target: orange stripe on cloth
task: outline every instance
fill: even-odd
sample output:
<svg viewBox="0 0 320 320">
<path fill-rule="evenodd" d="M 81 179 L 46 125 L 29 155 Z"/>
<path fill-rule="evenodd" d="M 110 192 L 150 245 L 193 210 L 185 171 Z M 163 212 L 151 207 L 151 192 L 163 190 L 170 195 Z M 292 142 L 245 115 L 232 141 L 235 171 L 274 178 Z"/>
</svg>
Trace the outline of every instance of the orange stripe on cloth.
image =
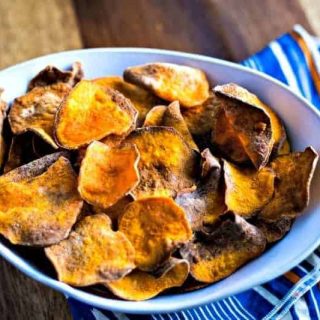
<svg viewBox="0 0 320 320">
<path fill-rule="evenodd" d="M 319 95 L 320 95 L 320 74 L 319 74 L 311 52 L 307 44 L 303 38 L 298 32 L 294 31 L 293 31 L 289 34 L 296 40 L 304 55 L 306 59 L 311 75 Z"/>
<path fill-rule="evenodd" d="M 296 283 L 300 280 L 300 277 L 295 273 L 291 271 L 290 271 L 284 274 L 285 279 L 286 278 L 290 281 L 295 284 Z"/>
</svg>

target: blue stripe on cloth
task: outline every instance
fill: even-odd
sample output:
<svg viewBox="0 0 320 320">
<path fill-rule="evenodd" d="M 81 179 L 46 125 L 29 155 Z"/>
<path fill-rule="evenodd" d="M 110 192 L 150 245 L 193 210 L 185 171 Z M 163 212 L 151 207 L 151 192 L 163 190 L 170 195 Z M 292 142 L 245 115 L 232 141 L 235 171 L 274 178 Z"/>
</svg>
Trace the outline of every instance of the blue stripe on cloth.
<svg viewBox="0 0 320 320">
<path fill-rule="evenodd" d="M 320 290 L 316 284 L 320 279 L 320 252 L 318 248 L 310 257 L 290 271 L 301 278 L 295 285 L 283 275 L 263 285 L 217 302 L 211 303 L 207 305 L 168 314 L 140 315 L 126 315 L 98 309 L 70 298 L 68 300 L 74 320 L 262 320 L 297 320 L 320 319 Z M 263 72 L 279 80 L 307 98 L 320 110 L 320 97 L 312 80 L 306 59 L 301 49 L 292 36 L 287 34 L 270 43 L 267 47 L 241 63 L 246 66 Z M 294 27 L 303 36 L 308 36 L 307 43 L 314 40 L 300 27 Z M 320 39 L 316 41 L 320 52 Z M 316 53 L 312 50 L 314 59 Z M 318 59 L 320 64 L 320 53 Z"/>
</svg>

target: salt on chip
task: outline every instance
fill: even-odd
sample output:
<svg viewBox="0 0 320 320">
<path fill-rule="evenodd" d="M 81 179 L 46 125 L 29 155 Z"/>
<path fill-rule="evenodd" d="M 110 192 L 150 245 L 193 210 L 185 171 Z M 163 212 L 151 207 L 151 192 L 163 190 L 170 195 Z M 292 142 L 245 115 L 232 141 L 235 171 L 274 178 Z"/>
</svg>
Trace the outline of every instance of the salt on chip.
<svg viewBox="0 0 320 320">
<path fill-rule="evenodd" d="M 119 200 L 130 192 L 139 182 L 139 173 L 137 167 L 139 159 L 139 153 L 137 149 L 134 145 L 125 145 L 121 147 L 111 148 L 100 142 L 94 141 L 88 147 L 84 158 L 81 163 L 79 178 L 79 184 L 78 189 L 82 198 L 89 203 L 103 208 L 107 208 L 113 205 Z"/>
<path fill-rule="evenodd" d="M 247 222 L 238 215 L 228 214 L 215 231 L 211 234 L 209 239 L 202 241 L 196 241 L 186 244 L 180 251 L 182 257 L 190 262 L 190 272 L 193 278 L 204 283 L 212 283 L 220 280 L 228 276 L 234 272 L 240 267 L 252 259 L 262 254 L 265 248 L 266 242 L 264 235 L 260 230 Z"/>
<path fill-rule="evenodd" d="M 224 200 L 224 190 L 222 180 L 223 176 L 221 167 L 218 159 L 213 156 L 207 148 L 202 153 L 202 178 L 197 186 L 196 190 L 190 193 L 179 194 L 175 200 L 185 211 L 193 231 L 199 231 L 203 229 L 205 225 L 212 224 L 226 211 L 226 208 Z"/>
<path fill-rule="evenodd" d="M 151 196 L 175 196 L 180 192 L 184 192 L 193 189 L 195 185 L 196 171 L 198 160 L 197 153 L 188 146 L 180 135 L 175 129 L 166 127 L 146 127 L 137 129 L 130 134 L 124 142 L 131 144 L 135 144 L 140 154 L 140 160 L 138 165 L 138 169 L 140 173 L 140 181 L 137 187 L 131 193 L 135 199 Z"/>
<path fill-rule="evenodd" d="M 165 290 L 170 288 L 182 286 L 188 276 L 189 270 L 189 264 L 186 260 L 171 258 L 170 261 L 170 265 L 160 277 L 157 277 L 149 273 L 139 270 L 135 270 L 123 278 L 118 280 L 107 282 L 106 285 L 115 295 L 123 299 L 137 301 L 147 300 L 154 297 Z"/>
<path fill-rule="evenodd" d="M 275 175 L 274 171 L 270 168 L 265 167 L 257 171 L 251 168 L 241 168 L 226 161 L 224 161 L 224 178 L 226 187 L 225 200 L 227 206 L 229 210 L 243 217 L 248 218 L 256 213 L 266 205 L 272 198 L 274 194 L 274 187 Z"/>
<path fill-rule="evenodd" d="M 68 159 L 60 157 L 52 165 L 51 163 L 56 155 L 50 155 L 31 163 L 11 171 L 7 174 L 0 177 L 0 233 L 14 244 L 38 246 L 44 246 L 57 243 L 67 237 L 80 212 L 83 202 L 77 192 L 77 177 Z"/>
<path fill-rule="evenodd" d="M 68 238 L 55 245 L 46 248 L 45 253 L 54 266 L 57 272 L 60 281 L 76 286 L 86 286 L 104 282 L 106 281 L 119 279 L 129 273 L 135 267 L 134 262 L 134 249 L 123 233 L 119 232 L 115 232 L 111 230 L 111 220 L 105 215 L 101 214 L 97 214 L 86 217 L 77 224 L 74 230 L 70 234 Z"/>
<path fill-rule="evenodd" d="M 82 80 L 72 89 L 70 93 L 62 103 L 56 115 L 55 122 L 55 136 L 58 144 L 67 149 L 76 149 L 95 140 L 99 140 L 111 134 L 122 135 L 128 134 L 135 126 L 137 113 L 131 102 L 120 93 L 110 88 L 103 88 L 91 81 Z"/>
<path fill-rule="evenodd" d="M 72 66 L 72 71 L 63 71 L 54 66 L 49 65 L 39 72 L 29 83 L 28 87 L 28 91 L 32 90 L 35 87 L 42 87 L 47 86 L 58 83 L 63 83 L 67 84 L 72 87 L 83 78 L 83 72 L 82 67 L 80 62 L 75 62 Z"/>
<path fill-rule="evenodd" d="M 148 112 L 157 104 L 159 99 L 152 94 L 148 91 L 142 88 L 132 84 L 124 81 L 122 77 L 116 76 L 112 76 L 108 77 L 98 78 L 92 81 L 106 88 L 110 87 L 120 92 L 127 98 L 131 101 L 138 112 L 138 116 L 137 123 L 139 127 L 143 123 Z"/>
<path fill-rule="evenodd" d="M 250 160 L 254 166 L 258 169 L 266 165 L 269 159 L 274 143 L 272 135 L 272 128 L 269 114 L 264 109 L 242 102 L 244 101 L 232 99 L 221 93 L 220 86 L 216 86 L 214 90 L 217 96 L 220 98 L 219 115 L 213 124 L 212 135 L 212 143 L 226 156 L 231 160 L 238 163 L 243 163 Z"/>
<path fill-rule="evenodd" d="M 309 200 L 310 187 L 313 175 L 318 159 L 318 154 L 312 147 L 308 147 L 302 152 L 295 152 L 279 156 L 272 161 L 270 165 L 276 174 L 277 180 L 274 197 L 272 199 L 262 210 L 260 214 L 261 218 L 267 221 L 274 221 L 278 220 L 282 217 L 289 217 L 293 218 L 301 214 L 303 210 L 307 207 Z"/>
<path fill-rule="evenodd" d="M 37 134 L 53 147 L 58 148 L 53 136 L 55 115 L 64 97 L 70 93 L 70 86 L 64 83 L 59 83 L 48 86 L 34 88 L 21 97 L 15 99 L 9 113 L 9 120 L 12 131 L 15 134 L 21 134 L 27 131 L 31 131 Z"/>
<path fill-rule="evenodd" d="M 271 124 L 272 135 L 273 143 L 273 147 L 276 154 L 282 146 L 286 138 L 286 133 L 283 125 L 280 119 L 274 111 L 268 106 L 261 101 L 257 96 L 250 92 L 246 89 L 238 85 L 233 83 L 229 83 L 224 85 L 216 86 L 214 91 L 226 96 L 230 98 L 261 109 L 267 113 L 270 118 Z"/>
<path fill-rule="evenodd" d="M 150 63 L 148 64 L 140 65 L 127 68 L 124 72 L 124 79 L 127 81 L 149 90 L 162 99 L 172 102 L 178 100 L 183 107 L 191 107 L 202 103 L 209 97 L 209 84 L 205 74 L 202 70 L 192 67 L 169 63 Z"/>
<path fill-rule="evenodd" d="M 135 261 L 138 268 L 144 271 L 152 271 L 162 264 L 178 246 L 190 240 L 192 236 L 192 232 L 184 210 L 177 205 L 171 198 L 163 197 L 152 197 L 135 201 L 129 204 L 120 219 L 119 224 L 119 230 L 125 234 L 132 244 L 135 250 Z"/>
<path fill-rule="evenodd" d="M 158 106 L 155 106 L 151 109 L 149 111 L 146 115 L 143 125 L 143 127 L 154 126 L 162 126 L 163 116 L 167 108 L 167 106 L 161 105 Z"/>
</svg>

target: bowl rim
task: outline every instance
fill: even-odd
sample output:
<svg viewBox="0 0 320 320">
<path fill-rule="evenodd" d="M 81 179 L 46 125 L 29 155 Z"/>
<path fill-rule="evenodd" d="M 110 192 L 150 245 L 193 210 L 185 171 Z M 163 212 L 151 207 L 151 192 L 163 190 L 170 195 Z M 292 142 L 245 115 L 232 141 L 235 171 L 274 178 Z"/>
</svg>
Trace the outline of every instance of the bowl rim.
<svg viewBox="0 0 320 320">
<path fill-rule="evenodd" d="M 167 304 L 163 303 L 154 304 L 152 299 L 144 301 L 127 301 L 107 298 L 83 291 L 79 288 L 74 288 L 47 275 L 37 270 L 21 257 L 8 248 L 0 241 L 0 255 L 19 270 L 29 277 L 62 293 L 66 296 L 90 305 L 90 306 L 117 312 L 123 312 L 135 314 L 165 313 L 178 311 L 183 309 L 187 309 L 203 305 L 218 300 L 209 294 L 190 298 L 193 292 L 198 292 L 205 289 L 201 289 L 191 292 L 186 293 L 172 294 L 173 298 L 178 296 L 182 299 L 175 299 L 174 303 Z M 170 50 L 147 48 L 121 47 L 110 47 L 106 48 L 96 48 L 69 50 L 40 56 L 0 70 L 0 77 L 6 76 L 6 74 L 33 64 L 43 62 L 49 59 L 55 59 L 66 56 L 75 56 L 80 53 L 86 52 L 103 53 L 130 53 L 159 54 L 165 56 L 173 56 L 216 64 L 258 76 L 280 87 L 289 93 L 305 107 L 313 112 L 314 116 L 320 119 L 320 111 L 305 98 L 298 94 L 293 89 L 268 75 L 261 72 L 236 63 L 204 55 Z M 287 271 L 298 264 L 311 254 L 320 244 L 320 232 L 319 238 L 302 254 L 293 258 L 286 264 L 277 269 L 273 274 L 253 283 L 243 285 L 237 288 L 233 293 L 234 295 L 271 280 Z M 222 299 L 230 295 L 224 293 L 218 299 Z"/>
</svg>

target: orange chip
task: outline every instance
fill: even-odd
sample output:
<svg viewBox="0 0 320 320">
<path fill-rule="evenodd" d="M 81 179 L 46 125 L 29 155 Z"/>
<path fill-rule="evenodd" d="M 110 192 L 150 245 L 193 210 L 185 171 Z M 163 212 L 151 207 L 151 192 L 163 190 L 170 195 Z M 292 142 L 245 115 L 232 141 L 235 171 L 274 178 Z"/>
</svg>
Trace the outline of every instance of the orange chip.
<svg viewBox="0 0 320 320">
<path fill-rule="evenodd" d="M 7 146 L 3 136 L 3 130 L 4 120 L 5 120 L 8 107 L 7 103 L 3 101 L 1 97 L 2 95 L 3 90 L 0 88 L 0 168 L 2 168 L 4 162 L 6 150 Z"/>
<path fill-rule="evenodd" d="M 67 158 L 61 157 L 52 164 L 57 155 L 50 155 L 11 171 L 5 175 L 0 177 L 0 233 L 14 244 L 44 246 L 56 243 L 67 237 L 80 212 L 83 202 L 80 198 L 77 191 L 77 178 Z"/>
<path fill-rule="evenodd" d="M 150 109 L 158 103 L 159 99 L 151 93 L 144 89 L 135 85 L 125 82 L 122 77 L 114 76 L 110 76 L 112 77 L 107 77 L 95 79 L 94 82 L 104 87 L 110 87 L 120 92 L 127 98 L 131 101 L 138 112 L 138 116 L 137 123 L 139 127 L 143 123 L 146 116 Z"/>
<path fill-rule="evenodd" d="M 250 217 L 264 207 L 271 200 L 274 193 L 274 186 L 275 174 L 273 170 L 269 168 L 263 168 L 258 171 L 250 168 L 240 168 L 224 160 L 224 178 L 226 186 L 225 202 L 229 210 L 234 212 L 246 218 Z"/>
<path fill-rule="evenodd" d="M 135 201 L 128 205 L 119 222 L 119 230 L 123 232 L 129 239 L 135 249 L 136 254 L 135 259 L 136 264 L 139 269 L 145 271 L 150 271 L 154 270 L 163 262 L 168 258 L 175 248 L 191 239 L 192 235 L 191 229 L 183 209 L 178 206 L 171 198 L 160 197 L 158 198 L 147 198 Z"/>
<path fill-rule="evenodd" d="M 48 86 L 40 87 L 36 87 L 27 93 L 25 95 L 15 99 L 9 113 L 9 120 L 12 131 L 15 134 L 20 134 L 27 131 L 31 131 L 37 134 L 56 149 L 57 147 L 53 137 L 54 119 L 57 111 L 63 99 L 70 91 L 70 86 L 64 83 L 59 83 Z"/>
<path fill-rule="evenodd" d="M 58 83 L 65 83 L 71 86 L 73 86 L 83 78 L 83 72 L 82 67 L 80 62 L 75 62 L 72 66 L 72 71 L 63 71 L 55 67 L 50 65 L 45 68 L 38 73 L 29 83 L 28 87 L 28 91 L 32 90 L 35 87 L 42 87 L 47 86 Z"/>
<path fill-rule="evenodd" d="M 166 127 L 148 127 L 137 129 L 130 134 L 124 142 L 136 145 L 140 154 L 140 160 L 138 166 L 140 174 L 140 184 L 130 193 L 137 199 L 150 196 L 174 196 L 178 193 L 183 191 L 192 190 L 194 186 L 196 173 L 197 159 L 198 158 L 196 152 L 189 148 L 179 133 L 175 129 Z"/>
<path fill-rule="evenodd" d="M 167 108 L 167 106 L 161 105 L 157 106 L 156 106 L 149 110 L 149 111 L 146 115 L 144 123 L 143 122 L 143 127 L 154 126 L 161 126 L 162 124 L 164 114 Z"/>
<path fill-rule="evenodd" d="M 185 107 L 191 107 L 202 103 L 209 97 L 209 84 L 204 72 L 200 70 L 192 67 L 168 63 L 151 63 L 143 65 L 137 66 L 127 68 L 124 72 L 124 79 L 127 81 L 135 84 L 149 90 L 162 99 L 172 102 L 177 100 Z"/>
<path fill-rule="evenodd" d="M 210 236 L 210 238 L 203 242 L 191 242 L 186 245 L 180 250 L 182 257 L 190 262 L 190 273 L 196 280 L 207 283 L 216 282 L 228 276 L 250 260 L 262 254 L 265 248 L 266 242 L 264 235 L 260 230 L 247 222 L 239 216 L 233 215 L 226 215 L 224 219 L 214 232 Z"/>
<path fill-rule="evenodd" d="M 215 87 L 215 91 L 237 101 L 240 101 L 246 104 L 248 104 L 254 107 L 259 108 L 266 112 L 270 118 L 271 123 L 272 137 L 274 143 L 273 147 L 276 153 L 282 146 L 286 138 L 286 133 L 283 125 L 281 121 L 275 112 L 268 106 L 261 101 L 257 96 L 250 92 L 246 89 L 238 85 L 233 83 L 222 85 Z"/>
<path fill-rule="evenodd" d="M 170 258 L 170 266 L 160 277 L 156 277 L 153 275 L 143 271 L 135 270 L 130 274 L 119 280 L 107 282 L 106 285 L 116 296 L 127 300 L 140 301 L 149 299 L 157 295 L 168 288 L 179 287 L 185 282 L 189 272 L 189 263 L 185 260 Z"/>
<path fill-rule="evenodd" d="M 55 135 L 57 140 L 60 145 L 67 149 L 76 149 L 84 145 L 88 144 L 94 140 L 99 140 L 111 134 L 122 135 L 128 134 L 135 126 L 137 113 L 130 101 L 124 97 L 121 93 L 110 88 L 104 88 L 90 81 L 82 80 L 72 89 L 70 93 L 62 103 L 55 119 Z"/>
<path fill-rule="evenodd" d="M 291 146 L 287 138 L 283 143 L 281 147 L 281 148 L 278 149 L 278 155 L 282 155 L 289 154 L 291 151 Z"/>
<path fill-rule="evenodd" d="M 202 178 L 196 190 L 190 193 L 186 193 L 179 195 L 175 200 L 185 211 L 193 230 L 196 231 L 202 230 L 205 225 L 212 224 L 226 211 L 226 208 L 224 200 L 224 192 L 221 167 L 218 159 L 217 159 L 210 153 L 209 149 L 205 149 L 201 154 L 203 159 L 202 164 Z"/>
<path fill-rule="evenodd" d="M 88 147 L 84 158 L 81 163 L 79 178 L 79 184 L 78 189 L 81 197 L 89 203 L 104 208 L 110 207 L 127 194 L 139 183 L 139 173 L 137 167 L 139 159 L 139 153 L 137 149 L 134 145 L 129 145 L 115 148 L 111 148 L 100 142 L 94 141 Z"/>
<path fill-rule="evenodd" d="M 45 253 L 54 266 L 57 272 L 59 280 L 75 286 L 86 286 L 104 282 L 106 281 L 119 279 L 129 273 L 135 267 L 134 262 L 134 249 L 123 233 L 119 232 L 115 232 L 111 230 L 111 221 L 106 215 L 98 214 L 86 217 L 77 224 L 75 230 L 71 232 L 69 237 L 58 244 L 49 247 L 45 249 Z"/>
<path fill-rule="evenodd" d="M 300 214 L 305 209 L 308 204 L 309 200 L 310 186 L 313 175 L 318 159 L 318 153 L 311 147 L 307 147 L 304 152 L 300 152 L 290 153 L 286 155 L 279 156 L 271 162 L 271 167 L 274 171 L 277 178 L 277 182 L 274 196 L 271 201 L 263 208 L 260 214 L 261 218 L 268 221 L 276 221 L 283 217 L 295 217 Z"/>
<path fill-rule="evenodd" d="M 257 169 L 266 165 L 272 150 L 274 142 L 272 135 L 271 121 L 268 113 L 264 109 L 242 102 L 244 101 L 232 99 L 220 92 L 222 86 L 218 86 L 213 89 L 221 100 L 218 114 L 213 124 L 212 135 L 212 143 L 222 152 L 224 156 L 233 161 L 239 163 L 243 163 L 250 160 Z"/>
</svg>

